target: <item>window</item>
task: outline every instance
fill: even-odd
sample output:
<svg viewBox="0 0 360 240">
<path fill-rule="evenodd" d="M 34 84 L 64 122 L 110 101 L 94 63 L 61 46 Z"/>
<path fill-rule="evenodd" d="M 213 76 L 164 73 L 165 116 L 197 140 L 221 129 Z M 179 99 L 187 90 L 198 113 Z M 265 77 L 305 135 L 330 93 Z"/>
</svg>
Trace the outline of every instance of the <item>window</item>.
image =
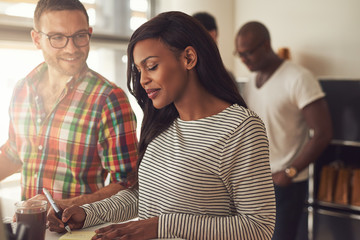
<svg viewBox="0 0 360 240">
<path fill-rule="evenodd" d="M 87 10 L 89 17 L 89 22 L 92 27 L 94 27 L 95 33 L 104 35 L 121 37 L 125 38 L 130 36 L 135 29 L 150 18 L 151 14 L 151 8 L 150 0 L 120 0 L 122 1 L 112 0 L 103 1 L 99 0 L 81 0 Z M 33 19 L 33 14 L 36 6 L 37 0 L 29 0 L 25 1 L 13 0 L 0 0 L 0 23 L 6 25 L 32 27 Z"/>
</svg>

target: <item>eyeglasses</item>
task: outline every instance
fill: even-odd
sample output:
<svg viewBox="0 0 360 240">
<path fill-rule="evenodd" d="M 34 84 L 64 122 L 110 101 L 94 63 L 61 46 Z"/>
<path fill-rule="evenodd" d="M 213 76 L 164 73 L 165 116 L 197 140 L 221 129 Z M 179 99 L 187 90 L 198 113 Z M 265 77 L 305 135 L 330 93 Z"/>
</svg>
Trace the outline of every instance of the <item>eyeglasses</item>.
<svg viewBox="0 0 360 240">
<path fill-rule="evenodd" d="M 66 36 L 62 34 L 57 34 L 49 35 L 41 31 L 36 31 L 46 36 L 49 40 L 51 46 L 58 49 L 64 48 L 66 47 L 71 37 L 73 40 L 74 45 L 79 48 L 80 47 L 84 47 L 88 45 L 90 41 L 91 34 L 88 32 L 82 32 L 76 33 L 70 36 Z"/>
<path fill-rule="evenodd" d="M 247 51 L 241 52 L 236 51 L 233 53 L 241 58 L 247 58 L 251 55 L 264 44 L 265 40 L 263 41 L 262 41 L 258 44 L 252 49 Z"/>
</svg>

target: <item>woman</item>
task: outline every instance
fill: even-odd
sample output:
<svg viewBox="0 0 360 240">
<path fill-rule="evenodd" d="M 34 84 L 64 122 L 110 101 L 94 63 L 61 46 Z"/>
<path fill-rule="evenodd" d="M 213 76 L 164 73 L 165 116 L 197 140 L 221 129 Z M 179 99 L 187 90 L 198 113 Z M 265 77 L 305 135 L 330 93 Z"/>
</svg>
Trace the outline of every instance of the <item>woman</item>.
<svg viewBox="0 0 360 240">
<path fill-rule="evenodd" d="M 111 221 L 116 222 L 128 220 L 138 216 L 140 220 L 99 229 L 93 239 L 101 238 L 110 239 L 117 237 L 129 239 L 179 238 L 190 239 L 271 239 L 275 220 L 275 202 L 268 158 L 268 143 L 263 123 L 256 114 L 248 110 L 235 85 L 226 71 L 215 43 L 205 29 L 190 16 L 179 12 L 169 12 L 161 14 L 144 24 L 133 33 L 128 46 L 128 87 L 137 100 L 144 112 L 144 116 L 139 144 L 138 179 L 137 187 L 122 191 L 108 199 L 80 207 L 70 207 L 63 212 L 63 221 L 69 221 L 70 228 L 79 228 Z"/>
</svg>

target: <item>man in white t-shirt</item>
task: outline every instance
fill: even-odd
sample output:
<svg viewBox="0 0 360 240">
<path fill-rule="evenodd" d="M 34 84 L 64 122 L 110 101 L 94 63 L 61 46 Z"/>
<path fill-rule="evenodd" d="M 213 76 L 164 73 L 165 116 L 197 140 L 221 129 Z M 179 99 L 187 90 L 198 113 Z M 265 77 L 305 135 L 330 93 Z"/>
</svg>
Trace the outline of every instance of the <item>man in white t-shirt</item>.
<svg viewBox="0 0 360 240">
<path fill-rule="evenodd" d="M 309 164 L 315 161 L 329 143 L 332 137 L 332 126 L 328 107 L 322 90 L 318 82 L 308 70 L 290 61 L 280 59 L 271 46 L 270 34 L 265 26 L 258 22 L 247 22 L 238 32 L 235 43 L 237 53 L 242 61 L 254 75 L 246 85 L 244 96 L 249 108 L 255 111 L 265 123 L 269 140 L 270 150 L 270 163 L 275 186 L 277 214 L 275 230 L 273 240 L 295 239 L 299 222 L 305 202 L 307 191 L 308 168 Z"/>
</svg>

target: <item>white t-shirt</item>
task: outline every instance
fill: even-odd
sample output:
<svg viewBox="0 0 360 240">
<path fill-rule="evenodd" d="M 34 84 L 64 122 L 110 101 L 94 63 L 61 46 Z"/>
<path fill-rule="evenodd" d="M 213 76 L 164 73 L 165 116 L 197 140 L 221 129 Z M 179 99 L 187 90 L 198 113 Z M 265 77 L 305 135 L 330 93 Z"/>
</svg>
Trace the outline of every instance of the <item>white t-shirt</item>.
<svg viewBox="0 0 360 240">
<path fill-rule="evenodd" d="M 256 88 L 255 74 L 246 85 L 244 95 L 244 97 L 249 107 L 259 115 L 265 124 L 269 140 L 271 169 L 273 173 L 283 170 L 290 165 L 294 159 L 300 152 L 309 139 L 309 130 L 301 111 L 305 106 L 325 96 L 319 83 L 310 72 L 306 69 L 289 61 L 284 61 L 268 80 L 261 88 Z M 293 181 L 301 181 L 307 179 L 308 175 L 307 169 L 304 169 Z"/>
</svg>

